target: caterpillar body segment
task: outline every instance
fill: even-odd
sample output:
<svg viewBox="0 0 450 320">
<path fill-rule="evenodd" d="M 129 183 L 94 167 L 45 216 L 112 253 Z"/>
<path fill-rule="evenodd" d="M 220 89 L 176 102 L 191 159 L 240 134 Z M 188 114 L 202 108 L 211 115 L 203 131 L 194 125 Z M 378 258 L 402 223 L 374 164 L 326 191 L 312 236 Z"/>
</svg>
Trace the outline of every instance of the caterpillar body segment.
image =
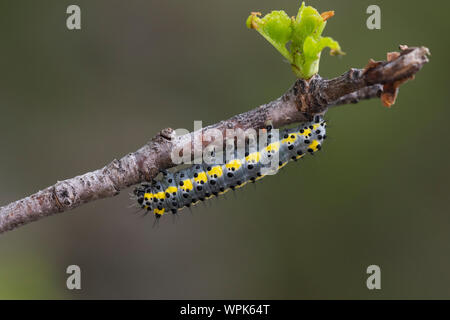
<svg viewBox="0 0 450 320">
<path fill-rule="evenodd" d="M 221 164 L 209 164 L 205 163 L 195 164 L 189 167 L 175 172 L 163 171 L 162 179 L 154 180 L 149 183 L 144 183 L 135 188 L 134 193 L 140 207 L 154 214 L 157 219 L 167 213 L 176 213 L 180 210 L 211 198 L 242 187 L 249 182 L 254 182 L 264 177 L 269 168 L 281 169 L 291 161 L 297 160 L 309 153 L 313 153 L 321 149 L 322 144 L 326 137 L 326 123 L 321 116 L 316 116 L 313 121 L 305 123 L 296 128 L 280 130 L 278 139 L 273 138 L 269 131 L 267 145 L 259 150 L 252 150 L 246 145 L 245 156 L 239 157 L 236 150 L 232 159 Z M 272 162 L 277 158 L 277 163 Z"/>
</svg>

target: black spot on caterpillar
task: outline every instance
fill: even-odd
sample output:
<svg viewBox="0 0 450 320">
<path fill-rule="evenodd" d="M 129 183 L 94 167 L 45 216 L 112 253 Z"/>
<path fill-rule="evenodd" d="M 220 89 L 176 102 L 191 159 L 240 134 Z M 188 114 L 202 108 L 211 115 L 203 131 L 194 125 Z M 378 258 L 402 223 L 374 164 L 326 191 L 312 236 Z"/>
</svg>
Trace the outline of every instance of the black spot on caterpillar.
<svg viewBox="0 0 450 320">
<path fill-rule="evenodd" d="M 316 116 L 312 121 L 295 128 L 282 130 L 277 141 L 272 141 L 265 147 L 259 150 L 251 151 L 247 149 L 243 158 L 236 157 L 222 164 L 195 164 L 190 167 L 174 172 L 163 171 L 162 179 L 144 183 L 134 189 L 134 194 L 140 207 L 154 214 L 157 219 L 167 212 L 176 213 L 180 210 L 215 196 L 223 194 L 230 190 L 234 190 L 243 186 L 249 182 L 254 182 L 265 177 L 264 170 L 267 163 L 261 160 L 273 158 L 278 154 L 278 169 L 282 168 L 290 161 L 295 161 L 310 153 L 320 150 L 326 136 L 326 123 L 321 116 Z"/>
</svg>

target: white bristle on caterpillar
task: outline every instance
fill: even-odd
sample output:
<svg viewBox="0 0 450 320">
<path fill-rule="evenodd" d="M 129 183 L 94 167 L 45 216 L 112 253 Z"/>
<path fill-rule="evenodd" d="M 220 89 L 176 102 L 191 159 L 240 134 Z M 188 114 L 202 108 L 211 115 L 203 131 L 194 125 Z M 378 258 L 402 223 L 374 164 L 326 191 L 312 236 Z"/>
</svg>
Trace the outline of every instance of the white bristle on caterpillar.
<svg viewBox="0 0 450 320">
<path fill-rule="evenodd" d="M 185 207 L 189 207 L 199 202 L 241 187 L 250 182 L 254 182 L 264 177 L 263 170 L 268 165 L 262 159 L 278 155 L 279 162 L 277 168 L 281 170 L 289 161 L 301 159 L 306 153 L 313 153 L 321 149 L 322 144 L 326 136 L 326 123 L 321 116 L 316 116 L 313 121 L 305 123 L 298 127 L 280 131 L 279 139 L 259 150 L 252 152 L 247 151 L 244 157 L 231 159 L 223 164 L 195 164 L 187 168 L 179 170 L 173 173 L 163 170 L 163 177 L 159 180 L 153 180 L 149 183 L 144 183 L 134 189 L 134 193 L 139 206 L 159 218 L 167 212 L 176 213 Z"/>
</svg>

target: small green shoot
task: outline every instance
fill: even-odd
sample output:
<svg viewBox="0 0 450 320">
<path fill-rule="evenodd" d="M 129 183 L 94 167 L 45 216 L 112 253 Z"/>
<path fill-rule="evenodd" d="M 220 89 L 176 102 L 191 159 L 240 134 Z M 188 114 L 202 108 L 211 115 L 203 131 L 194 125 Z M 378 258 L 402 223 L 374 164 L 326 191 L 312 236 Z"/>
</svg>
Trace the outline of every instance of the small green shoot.
<svg viewBox="0 0 450 320">
<path fill-rule="evenodd" d="M 318 72 L 321 53 L 325 47 L 329 47 L 331 55 L 343 54 L 338 42 L 329 37 L 322 37 L 322 33 L 326 25 L 326 20 L 334 15 L 334 11 L 329 11 L 319 14 L 315 8 L 308 6 L 303 2 L 296 17 L 291 18 L 283 11 L 273 11 L 260 19 L 261 13 L 257 12 L 252 12 L 246 22 L 247 27 L 256 30 L 270 43 L 289 61 L 296 76 L 302 79 L 308 79 Z"/>
</svg>

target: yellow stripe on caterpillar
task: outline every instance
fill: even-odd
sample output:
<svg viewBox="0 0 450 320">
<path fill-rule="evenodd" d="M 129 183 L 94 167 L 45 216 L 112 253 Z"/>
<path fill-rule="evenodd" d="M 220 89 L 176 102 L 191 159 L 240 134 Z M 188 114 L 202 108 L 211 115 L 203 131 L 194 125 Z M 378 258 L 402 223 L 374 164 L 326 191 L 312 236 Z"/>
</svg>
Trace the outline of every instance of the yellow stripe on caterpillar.
<svg viewBox="0 0 450 320">
<path fill-rule="evenodd" d="M 280 169 L 284 167 L 288 162 L 286 162 L 282 163 L 282 164 L 278 166 L 278 169 Z"/>
<path fill-rule="evenodd" d="M 208 181 L 207 176 L 205 172 L 200 172 L 196 173 L 197 175 L 197 177 L 194 177 L 194 181 L 197 183 L 201 183 L 203 180 L 203 183 L 206 183 Z"/>
<path fill-rule="evenodd" d="M 255 152 L 250 154 L 245 158 L 246 162 L 258 163 L 260 160 L 261 156 L 260 152 Z"/>
<path fill-rule="evenodd" d="M 308 152 L 310 148 L 313 152 L 314 152 L 318 150 L 318 147 L 320 144 L 318 140 L 313 140 L 308 147 Z"/>
<path fill-rule="evenodd" d="M 240 160 L 238 159 L 236 159 L 231 161 L 225 165 L 227 169 L 232 170 L 234 168 L 236 170 L 238 170 L 241 166 L 242 165 Z"/>
<path fill-rule="evenodd" d="M 172 186 L 168 187 L 165 191 L 167 193 L 172 194 L 177 192 L 178 190 L 178 188 L 174 186 Z"/>
<path fill-rule="evenodd" d="M 193 189 L 193 185 L 191 179 L 186 179 L 184 180 L 183 181 L 183 185 L 180 187 L 183 191 L 188 192 L 186 191 L 191 191 Z"/>
<path fill-rule="evenodd" d="M 307 128 L 309 129 L 300 130 L 300 133 L 299 131 L 298 135 L 306 137 L 307 136 L 310 134 L 311 134 L 311 129 Z"/>
<path fill-rule="evenodd" d="M 277 152 L 279 150 L 280 146 L 280 142 L 275 142 L 270 144 L 264 149 L 268 152 L 272 151 Z"/>
<path fill-rule="evenodd" d="M 147 201 L 152 201 L 153 199 L 153 194 L 151 193 L 145 193 L 144 196 L 144 200 Z"/>
<path fill-rule="evenodd" d="M 229 188 L 225 189 L 225 190 L 218 193 L 220 195 L 227 193 L 230 189 L 231 188 Z"/>
<path fill-rule="evenodd" d="M 257 181 L 265 177 L 267 175 L 262 175 L 260 176 L 255 178 L 255 181 Z"/>
<path fill-rule="evenodd" d="M 159 192 L 154 195 L 156 199 L 165 199 L 165 193 L 163 192 Z"/>
<path fill-rule="evenodd" d="M 239 185 L 235 185 L 237 186 L 234 188 L 238 189 L 244 186 L 249 182 L 247 181 L 244 182 Z"/>
<path fill-rule="evenodd" d="M 298 133 L 293 133 L 289 134 L 288 138 L 283 139 L 281 142 L 284 144 L 289 143 L 289 144 L 293 144 L 297 139 L 298 137 Z"/>
<path fill-rule="evenodd" d="M 208 171 L 208 174 L 211 176 L 216 176 L 218 178 L 222 176 L 223 175 L 223 171 L 221 166 L 215 166 L 211 168 L 212 169 Z"/>
</svg>

